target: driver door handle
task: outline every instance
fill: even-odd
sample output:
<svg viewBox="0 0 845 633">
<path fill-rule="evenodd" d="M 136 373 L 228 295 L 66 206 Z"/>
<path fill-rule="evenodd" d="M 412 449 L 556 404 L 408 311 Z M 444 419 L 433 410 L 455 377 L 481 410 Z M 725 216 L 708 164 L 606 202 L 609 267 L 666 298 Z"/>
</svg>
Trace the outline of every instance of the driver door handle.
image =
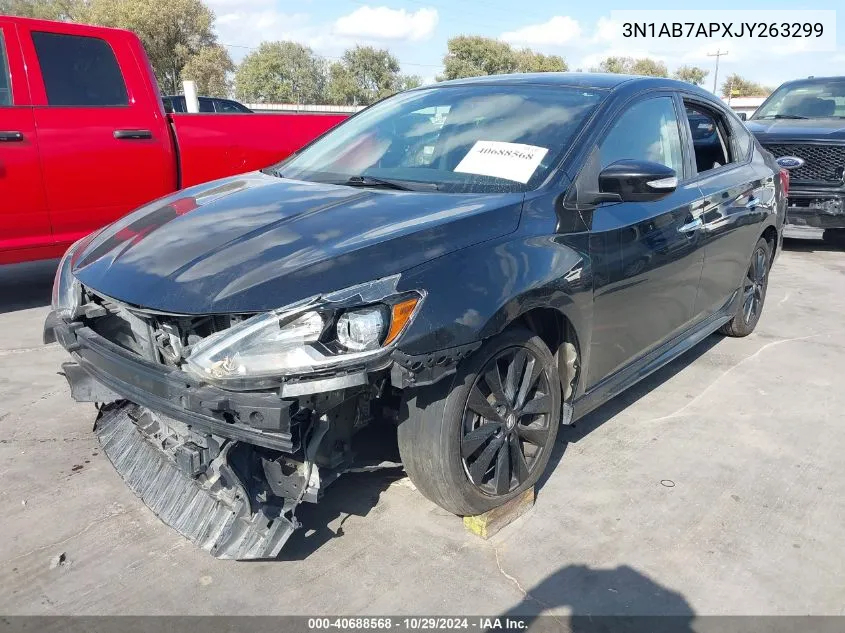
<svg viewBox="0 0 845 633">
<path fill-rule="evenodd" d="M 115 130 L 113 134 L 115 139 L 124 140 L 145 140 L 152 139 L 153 136 L 151 130 L 135 129 L 127 129 L 123 130 Z"/>
<path fill-rule="evenodd" d="M 678 228 L 678 231 L 682 233 L 692 233 L 697 230 L 703 227 L 703 221 L 700 216 Z"/>
<path fill-rule="evenodd" d="M 21 132 L 17 131 L 0 131 L 0 142 L 20 142 L 24 140 L 24 136 Z"/>
</svg>

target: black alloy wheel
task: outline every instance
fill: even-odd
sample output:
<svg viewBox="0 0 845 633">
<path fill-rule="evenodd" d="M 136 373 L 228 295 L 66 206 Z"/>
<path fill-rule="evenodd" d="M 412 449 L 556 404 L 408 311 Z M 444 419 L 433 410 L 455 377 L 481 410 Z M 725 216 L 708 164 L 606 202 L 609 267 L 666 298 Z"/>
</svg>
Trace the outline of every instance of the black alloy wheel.
<svg viewBox="0 0 845 633">
<path fill-rule="evenodd" d="M 761 313 L 765 295 L 768 270 L 768 252 L 766 248 L 758 246 L 753 254 L 745 280 L 743 291 L 742 313 L 745 323 L 750 324 L 756 322 Z"/>
<path fill-rule="evenodd" d="M 767 291 L 769 271 L 771 265 L 773 244 L 761 237 L 756 244 L 750 258 L 749 265 L 739 290 L 738 306 L 733 317 L 718 330 L 725 335 L 735 337 L 745 337 L 753 332 L 762 314 Z"/>
<path fill-rule="evenodd" d="M 461 444 L 461 459 L 467 478 L 484 494 L 499 496 L 504 495 L 520 487 L 532 475 L 548 446 L 553 403 L 550 390 L 551 381 L 543 362 L 525 347 L 511 347 L 500 352 L 489 360 L 477 377 L 470 391 L 464 411 Z"/>
<path fill-rule="evenodd" d="M 477 515 L 497 507 L 518 496 L 536 484 L 549 462 L 561 422 L 563 407 L 563 389 L 556 359 L 544 341 L 530 330 L 515 326 L 486 341 L 479 349 L 459 363 L 454 376 L 431 384 L 408 390 L 397 432 L 398 445 L 406 472 L 421 493 L 445 509 L 459 515 Z"/>
</svg>

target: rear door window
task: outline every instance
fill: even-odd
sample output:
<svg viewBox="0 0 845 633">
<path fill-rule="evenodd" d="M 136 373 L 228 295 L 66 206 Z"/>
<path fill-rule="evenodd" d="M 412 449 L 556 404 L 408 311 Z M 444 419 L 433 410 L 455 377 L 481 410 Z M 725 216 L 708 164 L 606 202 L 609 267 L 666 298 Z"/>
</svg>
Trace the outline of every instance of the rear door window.
<svg viewBox="0 0 845 633">
<path fill-rule="evenodd" d="M 12 105 L 11 80 L 3 32 L 0 28 L 0 106 L 8 106 Z"/>
<path fill-rule="evenodd" d="M 42 32 L 32 32 L 32 37 L 41 70 L 49 106 L 95 107 L 128 105 L 127 89 L 112 47 L 103 39 L 92 37 Z"/>
</svg>

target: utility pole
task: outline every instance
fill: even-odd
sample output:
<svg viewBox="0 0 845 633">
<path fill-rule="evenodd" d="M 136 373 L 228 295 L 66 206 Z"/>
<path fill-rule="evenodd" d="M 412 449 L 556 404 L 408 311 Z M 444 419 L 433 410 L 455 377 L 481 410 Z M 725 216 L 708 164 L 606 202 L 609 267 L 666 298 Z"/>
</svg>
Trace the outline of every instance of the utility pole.
<svg viewBox="0 0 845 633">
<path fill-rule="evenodd" d="M 712 57 L 716 57 L 716 64 L 714 76 L 714 84 L 713 91 L 716 96 L 718 96 L 717 87 L 718 74 L 719 66 L 719 60 L 721 56 L 727 55 L 730 51 L 724 51 L 724 52 L 719 49 L 718 48 L 716 53 L 708 54 L 706 55 Z"/>
</svg>

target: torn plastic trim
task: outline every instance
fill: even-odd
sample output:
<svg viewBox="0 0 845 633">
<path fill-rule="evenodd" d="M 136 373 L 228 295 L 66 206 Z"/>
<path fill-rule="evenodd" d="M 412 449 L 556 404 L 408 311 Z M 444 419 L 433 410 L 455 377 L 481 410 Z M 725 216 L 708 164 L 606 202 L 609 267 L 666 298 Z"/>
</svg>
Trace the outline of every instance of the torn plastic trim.
<svg viewBox="0 0 845 633">
<path fill-rule="evenodd" d="M 430 385 L 455 372 L 459 362 L 481 347 L 482 341 L 467 344 L 420 355 L 408 355 L 397 349 L 392 352 L 391 357 L 394 362 L 391 368 L 390 378 L 392 386 L 400 389 Z"/>
</svg>

